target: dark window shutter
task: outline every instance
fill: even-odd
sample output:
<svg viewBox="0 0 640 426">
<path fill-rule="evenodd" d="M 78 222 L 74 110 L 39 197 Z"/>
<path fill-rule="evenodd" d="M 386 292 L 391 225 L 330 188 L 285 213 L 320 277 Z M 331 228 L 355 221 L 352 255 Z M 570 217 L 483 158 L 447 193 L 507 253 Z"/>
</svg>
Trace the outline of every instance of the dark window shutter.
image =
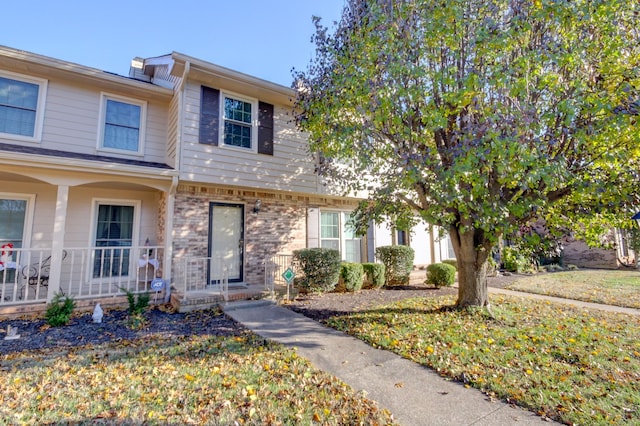
<svg viewBox="0 0 640 426">
<path fill-rule="evenodd" d="M 269 155 L 274 155 L 274 146 L 273 137 L 274 133 L 273 129 L 274 125 L 273 115 L 274 109 L 274 105 L 259 101 L 259 113 L 258 117 L 259 121 L 258 130 L 258 153 Z"/>
<path fill-rule="evenodd" d="M 218 145 L 219 125 L 219 102 L 220 93 L 218 89 L 213 89 L 202 85 L 201 96 L 200 125 L 199 132 L 199 143 L 206 144 Z"/>
</svg>

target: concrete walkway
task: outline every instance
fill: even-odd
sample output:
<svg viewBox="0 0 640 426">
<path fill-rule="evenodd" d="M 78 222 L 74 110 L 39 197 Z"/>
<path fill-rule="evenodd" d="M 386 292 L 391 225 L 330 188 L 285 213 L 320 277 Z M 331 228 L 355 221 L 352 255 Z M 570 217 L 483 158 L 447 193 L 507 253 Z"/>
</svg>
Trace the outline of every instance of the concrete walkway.
<svg viewBox="0 0 640 426">
<path fill-rule="evenodd" d="M 524 297 L 540 300 L 544 300 L 559 303 L 580 307 L 583 307 L 591 309 L 598 309 L 610 312 L 616 312 L 634 315 L 640 315 L 640 310 L 638 309 L 621 307 L 596 303 L 586 302 L 558 297 L 535 294 L 497 288 L 493 288 L 489 287 L 489 294 L 501 294 L 513 296 Z"/>
<path fill-rule="evenodd" d="M 543 425 L 554 424 L 532 413 L 499 401 L 491 401 L 477 389 L 465 388 L 462 384 L 444 379 L 431 370 L 387 351 L 376 349 L 346 334 L 324 326 L 311 319 L 268 301 L 230 302 L 224 309 L 225 313 L 262 337 L 296 348 L 298 354 L 310 360 L 316 367 L 337 377 L 357 391 L 364 390 L 366 397 L 377 402 L 380 407 L 390 410 L 396 421 L 402 425 L 458 425 Z"/>
</svg>

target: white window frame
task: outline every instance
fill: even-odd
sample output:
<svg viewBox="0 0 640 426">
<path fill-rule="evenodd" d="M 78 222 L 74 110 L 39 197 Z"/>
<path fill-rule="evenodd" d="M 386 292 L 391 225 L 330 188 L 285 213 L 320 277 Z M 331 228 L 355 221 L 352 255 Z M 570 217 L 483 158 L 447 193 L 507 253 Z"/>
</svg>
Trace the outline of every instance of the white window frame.
<svg viewBox="0 0 640 426">
<path fill-rule="evenodd" d="M 347 239 L 345 233 L 345 226 L 348 218 L 352 213 L 352 211 L 346 211 L 323 209 L 325 210 L 320 210 L 318 224 L 319 247 L 322 247 L 322 240 L 337 240 L 334 238 L 322 238 L 322 213 L 338 214 L 339 242 L 339 248 L 341 260 L 346 261 L 346 243 Z M 362 237 L 358 237 L 356 238 L 359 242 L 359 254 L 360 260 L 361 262 L 363 257 L 362 242 Z"/>
<path fill-rule="evenodd" d="M 6 138 L 14 140 L 30 142 L 40 142 L 42 137 L 42 131 L 44 119 L 45 104 L 46 100 L 48 84 L 48 80 L 19 74 L 6 71 L 0 71 L 0 76 L 6 78 L 27 83 L 35 84 L 39 86 L 35 120 L 34 125 L 34 134 L 32 137 L 28 136 L 0 132 L 0 138 Z"/>
<path fill-rule="evenodd" d="M 94 283 L 114 281 L 115 277 L 93 277 L 94 256 L 96 244 L 97 217 L 100 205 L 134 206 L 134 220 L 132 234 L 132 248 L 138 245 L 139 237 L 139 233 L 141 222 L 141 200 L 121 199 L 97 198 L 93 198 L 91 206 L 91 222 L 88 246 L 92 248 L 90 254 L 87 258 L 88 262 L 87 269 L 87 280 Z M 129 262 L 129 275 L 123 275 L 116 278 L 123 280 L 130 280 L 132 276 L 136 272 L 135 261 L 137 260 L 134 255 L 130 255 Z M 133 249 L 130 254 L 134 254 Z"/>
<path fill-rule="evenodd" d="M 140 156 L 144 156 L 144 146 L 146 130 L 147 116 L 147 102 L 104 92 L 101 92 L 100 98 L 99 127 L 97 145 L 97 150 L 99 151 Z M 137 151 L 107 147 L 104 146 L 104 135 L 106 124 L 107 101 L 110 100 L 129 104 L 140 107 L 140 119 L 139 128 L 138 149 Z"/>
<path fill-rule="evenodd" d="M 24 223 L 22 247 L 24 249 L 30 248 L 35 210 L 35 204 L 36 194 L 7 193 L 5 192 L 0 192 L 0 199 L 4 199 L 26 201 L 27 205 L 25 213 L 26 217 Z"/>
<path fill-rule="evenodd" d="M 219 115 L 220 119 L 219 128 L 219 141 L 218 146 L 228 149 L 237 150 L 243 152 L 250 152 L 257 153 L 258 137 L 258 106 L 258 99 L 252 98 L 235 93 L 221 90 L 220 95 Z M 239 146 L 225 144 L 224 132 L 225 122 L 226 121 L 224 107 L 226 98 L 237 100 L 249 103 L 252 105 L 251 127 L 251 148 L 237 147 Z"/>
</svg>

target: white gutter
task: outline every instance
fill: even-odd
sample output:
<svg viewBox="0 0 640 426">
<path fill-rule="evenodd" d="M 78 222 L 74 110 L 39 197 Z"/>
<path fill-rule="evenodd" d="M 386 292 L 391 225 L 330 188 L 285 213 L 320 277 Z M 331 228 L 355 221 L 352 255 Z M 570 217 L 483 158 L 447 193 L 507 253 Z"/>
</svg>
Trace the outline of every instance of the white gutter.
<svg viewBox="0 0 640 426">
<path fill-rule="evenodd" d="M 280 97 L 286 97 L 289 99 L 295 98 L 296 92 L 294 89 L 272 82 L 218 65 L 182 54 L 174 51 L 172 54 L 174 61 L 178 60 L 190 64 L 190 70 L 197 70 L 212 76 L 221 78 L 231 82 L 258 88 L 271 93 Z"/>
<path fill-rule="evenodd" d="M 191 67 L 191 61 L 185 61 L 185 67 L 180 84 L 177 90 L 179 98 L 178 119 L 177 118 L 179 128 L 176 134 L 177 139 L 176 142 L 176 168 L 179 174 L 183 167 L 182 160 L 182 137 L 184 126 L 184 106 L 185 88 L 187 80 Z"/>
</svg>

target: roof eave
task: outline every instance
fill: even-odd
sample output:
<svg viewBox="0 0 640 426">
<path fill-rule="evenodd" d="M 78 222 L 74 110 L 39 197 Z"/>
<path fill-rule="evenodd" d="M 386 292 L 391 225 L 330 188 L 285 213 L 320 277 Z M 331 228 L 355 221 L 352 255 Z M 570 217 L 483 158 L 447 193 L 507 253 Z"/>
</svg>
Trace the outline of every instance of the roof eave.
<svg viewBox="0 0 640 426">
<path fill-rule="evenodd" d="M 35 72 L 45 74 L 49 76 L 54 75 L 61 75 L 75 79 L 82 79 L 94 82 L 98 82 L 103 86 L 110 86 L 144 91 L 155 96 L 170 98 L 173 94 L 172 90 L 128 77 L 73 63 L 45 56 L 0 45 L 0 63 L 5 61 L 21 72 Z"/>
<path fill-rule="evenodd" d="M 290 106 L 295 98 L 296 94 L 294 89 L 234 70 L 173 51 L 172 56 L 174 63 L 172 70 L 173 75 L 182 76 L 186 68 L 186 64 L 189 63 L 189 77 L 199 79 L 205 79 L 210 78 L 221 82 L 235 90 L 251 93 L 251 92 L 259 94 L 262 100 L 269 100 Z"/>
</svg>

